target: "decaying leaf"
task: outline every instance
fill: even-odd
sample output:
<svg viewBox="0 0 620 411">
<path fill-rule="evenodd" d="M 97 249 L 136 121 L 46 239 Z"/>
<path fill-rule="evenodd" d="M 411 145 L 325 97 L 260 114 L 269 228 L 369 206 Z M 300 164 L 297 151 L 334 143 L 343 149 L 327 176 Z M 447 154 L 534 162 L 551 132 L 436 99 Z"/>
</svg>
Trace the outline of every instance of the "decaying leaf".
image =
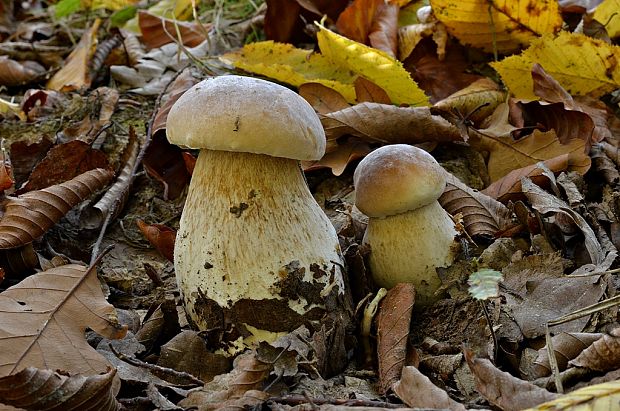
<svg viewBox="0 0 620 411">
<path fill-rule="evenodd" d="M 154 136 L 145 153 L 143 164 L 144 169 L 152 176 L 163 184 L 164 188 L 164 193 L 163 197 L 165 200 L 174 199 L 179 196 L 190 181 L 190 176 L 186 168 L 183 160 L 181 148 L 168 142 L 164 133 L 160 132 Z"/>
<path fill-rule="evenodd" d="M 166 125 L 167 116 L 174 103 L 176 102 L 181 95 L 198 82 L 198 80 L 192 74 L 190 70 L 184 70 L 174 81 L 173 83 L 169 85 L 165 94 L 162 98 L 162 103 L 159 108 L 153 122 L 152 131 L 153 135 L 165 129 Z"/>
<path fill-rule="evenodd" d="M 381 302 L 377 319 L 377 353 L 379 369 L 379 383 L 381 393 L 385 394 L 395 383 L 401 379 L 401 373 L 405 364 L 410 323 L 415 299 L 415 287 L 409 283 L 400 283 L 389 290 L 387 294 Z"/>
<path fill-rule="evenodd" d="M 46 72 L 45 68 L 35 61 L 25 61 L 19 62 L 9 58 L 8 56 L 0 56 L 0 85 L 12 87 L 31 83 L 44 76 Z"/>
<path fill-rule="evenodd" d="M 4 213 L 0 222 L 0 249 L 19 247 L 31 242 L 42 235 L 55 224 L 72 208 L 88 197 L 108 184 L 112 177 L 112 173 L 102 169 L 95 169 L 82 174 L 69 181 L 40 190 L 27 193 L 17 197 L 9 197 L 5 200 Z"/>
<path fill-rule="evenodd" d="M 101 19 L 95 19 L 93 25 L 85 32 L 73 51 L 67 58 L 62 68 L 54 74 L 47 84 L 48 89 L 60 91 L 71 91 L 90 86 L 92 79 L 89 63 L 94 55 L 98 42 L 97 33 L 101 23 Z"/>
<path fill-rule="evenodd" d="M 32 242 L 21 247 L 10 249 L 0 250 L 0 265 L 7 280 L 15 280 L 20 281 L 25 277 L 34 273 L 34 269 L 39 266 L 39 259 L 37 254 L 33 247 Z"/>
<path fill-rule="evenodd" d="M 374 48 L 383 51 L 396 60 L 398 49 L 398 25 L 399 5 L 386 1 L 380 3 L 370 30 L 369 37 L 370 45 Z"/>
<path fill-rule="evenodd" d="M 199 23 L 178 21 L 151 14 L 148 11 L 140 10 L 138 14 L 140 30 L 142 34 L 142 40 L 148 48 L 156 48 L 172 42 L 181 42 L 184 46 L 195 47 L 207 39 L 208 35 L 205 31 L 209 28 L 198 24 Z M 177 26 L 181 37 L 178 39 Z"/>
<path fill-rule="evenodd" d="M 446 49 L 448 38 L 447 30 L 444 24 L 436 20 L 431 22 L 409 25 L 400 28 L 398 32 L 399 58 L 403 62 L 412 52 L 421 40 L 426 37 L 431 37 L 437 47 L 437 56 L 440 61 L 444 60 L 446 53 Z"/>
<path fill-rule="evenodd" d="M 607 371 L 614 370 L 620 367 L 620 328 L 615 328 L 608 334 L 604 335 L 587 348 L 576 358 L 570 361 L 571 365 L 588 368 L 599 371 Z"/>
<path fill-rule="evenodd" d="M 394 144 L 398 143 L 411 144 L 426 142 L 449 142 L 462 140 L 461 134 L 457 128 L 446 120 L 439 116 L 432 115 L 430 109 L 425 107 L 396 107 L 392 105 L 373 103 L 363 103 L 323 116 L 321 120 L 328 140 L 336 139 L 346 134 L 354 135 L 368 142 L 387 144 Z"/>
<path fill-rule="evenodd" d="M 14 103 L 0 98 L 0 119 L 5 118 L 11 118 L 14 116 L 22 120 L 26 120 L 26 116 L 20 108 L 19 104 Z"/>
<path fill-rule="evenodd" d="M 172 262 L 174 259 L 174 246 L 176 234 L 176 231 L 169 227 L 159 224 L 148 225 L 141 220 L 138 219 L 136 222 L 142 233 L 160 254 Z"/>
<path fill-rule="evenodd" d="M 442 207 L 452 215 L 462 213 L 465 229 L 470 236 L 475 237 L 480 236 L 488 238 L 493 238 L 497 232 L 509 226 L 511 221 L 511 214 L 507 207 L 487 195 L 473 189 L 461 182 L 458 178 L 451 174 L 446 174 L 447 183 L 443 193 L 438 200 Z"/>
<path fill-rule="evenodd" d="M 333 89 L 325 86 L 319 83 L 303 83 L 298 90 L 299 94 L 314 108 L 317 113 L 325 115 L 326 114 L 344 109 L 350 107 L 347 101 L 343 96 Z"/>
<path fill-rule="evenodd" d="M 339 32 L 350 39 L 363 44 L 367 44 L 369 34 L 378 8 L 383 4 L 383 0 L 354 0 L 339 16 L 336 22 L 336 26 Z"/>
<path fill-rule="evenodd" d="M 109 364 L 100 354 L 87 343 L 84 334 L 87 327 L 108 338 L 122 338 L 126 332 L 126 326 L 119 325 L 114 307 L 105 300 L 96 272 L 80 265 L 70 264 L 42 272 L 31 276 L 0 294 L 0 310 L 2 314 L 0 345 L 0 375 L 4 376 L 16 373 L 26 367 L 47 367 L 51 369 L 61 369 L 86 375 L 94 375 L 106 371 Z"/>
<path fill-rule="evenodd" d="M 87 411 L 115 411 L 121 408 L 120 404 L 116 401 L 113 386 L 116 370 L 112 368 L 102 374 L 86 376 L 79 374 L 69 375 L 55 371 L 33 367 L 28 367 L 17 373 L 0 378 L 0 403 L 26 410 L 59 409 L 77 409 Z"/>
<path fill-rule="evenodd" d="M 369 154 L 372 150 L 369 144 L 355 137 L 349 137 L 344 141 L 340 141 L 330 145 L 329 150 L 319 161 L 302 161 L 302 167 L 307 171 L 324 168 L 330 168 L 335 176 L 341 175 L 345 170 L 348 164 Z"/>
<path fill-rule="evenodd" d="M 492 404 L 506 411 L 519 411 L 527 407 L 531 407 L 539 404 L 543 402 L 555 399 L 558 395 L 538 387 L 533 384 L 519 379 L 506 372 L 501 371 L 492 364 L 488 359 L 476 358 L 470 350 L 465 350 L 465 357 L 470 368 L 476 380 L 476 389 Z"/>
<path fill-rule="evenodd" d="M 519 98 L 534 99 L 532 79 L 530 75 L 534 63 L 538 63 L 572 95 L 583 95 L 588 94 L 594 97 L 598 97 L 619 87 L 620 83 L 620 67 L 617 63 L 620 59 L 620 48 L 581 34 L 562 31 L 557 37 L 546 35 L 533 41 L 530 47 L 517 56 L 511 56 L 490 65 L 498 72 L 512 94 Z"/>
<path fill-rule="evenodd" d="M 562 371 L 567 367 L 568 363 L 579 355 L 593 343 L 604 335 L 597 333 L 568 333 L 562 332 L 552 337 L 553 347 L 559 370 Z M 540 378 L 551 374 L 551 368 L 548 355 L 548 348 L 545 346 L 538 351 L 538 355 L 534 361 L 532 368 L 529 374 L 532 378 Z M 607 362 L 607 358 L 603 361 Z M 612 369 L 618 368 L 614 366 Z"/>
<path fill-rule="evenodd" d="M 488 1 L 484 0 L 475 0 L 459 3 L 446 0 L 431 0 L 430 4 L 436 17 L 447 26 L 449 33 L 465 44 L 481 48 L 488 52 L 496 51 L 504 53 L 518 50 L 522 46 L 528 45 L 536 36 L 546 33 L 554 33 L 560 29 L 562 24 L 562 19 L 557 2 L 553 0 L 544 0 L 532 2 L 528 0 L 517 0 L 513 1 L 499 0 Z"/>
<path fill-rule="evenodd" d="M 394 391 L 402 401 L 410 407 L 418 409 L 420 408 L 447 409 L 453 411 L 465 411 L 466 409 L 463 405 L 458 403 L 451 399 L 445 391 L 436 386 L 425 376 L 413 366 L 408 366 L 403 368 L 401 379 L 393 387 Z"/>
<path fill-rule="evenodd" d="M 362 77 L 358 77 L 354 82 L 354 86 L 358 103 L 367 102 L 371 102 L 383 104 L 391 104 L 391 100 L 385 91 L 381 88 L 372 82 Z"/>
</svg>

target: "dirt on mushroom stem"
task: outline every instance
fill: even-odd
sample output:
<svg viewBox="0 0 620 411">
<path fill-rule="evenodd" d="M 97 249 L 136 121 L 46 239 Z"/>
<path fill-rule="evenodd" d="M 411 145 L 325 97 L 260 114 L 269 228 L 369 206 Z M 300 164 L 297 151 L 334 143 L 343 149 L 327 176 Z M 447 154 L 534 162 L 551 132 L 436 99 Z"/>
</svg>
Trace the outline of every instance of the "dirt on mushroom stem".
<svg viewBox="0 0 620 411">
<path fill-rule="evenodd" d="M 224 333 L 235 328 L 247 346 L 256 340 L 273 340 L 282 332 L 290 331 L 305 323 L 319 320 L 327 310 L 328 300 L 344 293 L 341 252 L 334 228 L 310 193 L 297 160 L 273 157 L 260 154 L 226 152 L 202 149 L 200 153 L 194 171 L 177 238 L 175 253 L 175 270 L 187 313 L 196 326 L 203 330 L 220 329 Z"/>
</svg>

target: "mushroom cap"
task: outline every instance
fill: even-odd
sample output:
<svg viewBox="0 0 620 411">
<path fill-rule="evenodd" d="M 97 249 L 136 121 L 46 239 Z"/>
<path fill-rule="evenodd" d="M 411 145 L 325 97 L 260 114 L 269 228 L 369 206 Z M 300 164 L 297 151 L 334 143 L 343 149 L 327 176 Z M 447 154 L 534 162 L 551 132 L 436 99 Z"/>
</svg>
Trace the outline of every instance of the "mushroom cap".
<svg viewBox="0 0 620 411">
<path fill-rule="evenodd" d="M 383 217 L 399 214 L 425 206 L 437 200 L 444 191 L 446 180 L 443 169 L 432 156 L 425 151 L 416 147 L 404 144 L 382 146 L 367 156 L 358 164 L 354 174 L 354 182 L 356 193 L 355 204 L 362 212 L 370 217 Z"/>
<path fill-rule="evenodd" d="M 287 88 L 271 82 L 255 78 L 231 75 L 208 78 L 195 85 L 182 95 L 173 106 L 168 114 L 166 127 L 168 140 L 173 144 L 193 148 L 261 154 L 300 160 L 318 160 L 324 155 L 326 140 L 323 128 L 317 115 L 312 108 L 301 96 Z"/>
</svg>

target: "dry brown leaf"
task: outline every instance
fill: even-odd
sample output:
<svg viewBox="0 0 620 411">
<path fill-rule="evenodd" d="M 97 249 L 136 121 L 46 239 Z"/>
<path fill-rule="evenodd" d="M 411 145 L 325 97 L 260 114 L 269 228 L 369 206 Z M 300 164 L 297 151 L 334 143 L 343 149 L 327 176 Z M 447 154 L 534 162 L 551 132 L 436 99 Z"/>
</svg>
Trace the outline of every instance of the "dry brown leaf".
<svg viewBox="0 0 620 411">
<path fill-rule="evenodd" d="M 188 173 L 191 176 L 193 173 L 197 159 L 197 158 L 192 155 L 191 153 L 187 152 L 182 152 L 183 159 Z"/>
<path fill-rule="evenodd" d="M 174 247 L 176 234 L 176 230 L 161 224 L 156 224 L 148 225 L 139 219 L 136 222 L 140 230 L 147 239 L 155 248 L 159 253 L 170 261 L 174 261 Z"/>
<path fill-rule="evenodd" d="M 87 327 L 101 335 L 111 339 L 123 338 L 128 328 L 119 324 L 114 307 L 105 300 L 95 269 L 89 270 L 84 266 L 70 264 L 42 272 L 31 276 L 0 294 L 0 311 L 2 315 L 2 335 L 0 339 L 0 375 L 5 376 L 15 373 L 26 367 L 47 367 L 51 369 L 61 369 L 86 375 L 94 375 L 106 371 L 109 364 L 86 340 L 84 334 Z"/>
<path fill-rule="evenodd" d="M 393 389 L 397 396 L 406 404 L 410 407 L 417 409 L 423 408 L 442 409 L 447 409 L 453 411 L 465 411 L 466 409 L 463 405 L 458 403 L 450 398 L 446 392 L 433 384 L 430 380 L 414 367 L 408 366 L 404 367 L 400 381 L 394 384 Z"/>
<path fill-rule="evenodd" d="M 462 140 L 461 134 L 457 128 L 446 120 L 439 116 L 432 115 L 428 107 L 397 107 L 390 105 L 374 103 L 362 103 L 345 109 L 325 115 L 321 119 L 328 140 L 335 139 L 346 134 L 356 136 L 367 142 L 390 144 L 402 143 L 407 144 L 414 144 L 431 141 L 436 142 L 449 142 Z"/>
<path fill-rule="evenodd" d="M 25 192 L 42 189 L 69 180 L 86 172 L 98 168 L 109 169 L 107 157 L 102 151 L 91 148 L 89 144 L 78 140 L 65 143 L 59 144 L 51 148 L 31 172 L 29 179 L 25 186 L 18 190 L 20 194 Z"/>
<path fill-rule="evenodd" d="M 143 166 L 149 175 L 161 182 L 164 188 L 164 192 L 163 196 L 165 200 L 174 199 L 179 196 L 190 181 L 190 176 L 185 166 L 181 148 L 170 143 L 167 139 L 164 133 L 159 132 L 154 137 L 146 150 L 143 162 Z"/>
<path fill-rule="evenodd" d="M 267 39 L 279 42 L 289 42 L 294 35 L 299 25 L 299 16 L 301 9 L 300 5 L 294 0 L 266 0 L 267 8 L 264 21 L 264 30 Z"/>
<path fill-rule="evenodd" d="M 604 336 L 599 333 L 568 333 L 562 332 L 552 337 L 553 348 L 558 366 L 560 371 L 565 370 L 570 360 L 575 358 L 594 342 Z M 533 379 L 547 376 L 551 374 L 551 368 L 549 360 L 547 345 L 538 350 L 538 355 L 533 363 L 530 375 Z M 620 366 L 620 361 L 617 365 Z M 616 367 L 609 369 L 615 369 Z"/>
<path fill-rule="evenodd" d="M 116 400 L 113 386 L 116 370 L 112 368 L 102 374 L 87 376 L 77 374 L 71 375 L 47 369 L 38 369 L 34 367 L 28 367 L 18 373 L 0 378 L 0 403 L 26 410 L 54 409 L 54 410 L 113 411 L 120 410 L 121 406 Z"/>
<path fill-rule="evenodd" d="M 481 394 L 492 404 L 505 411 L 519 411 L 523 409 L 535 406 L 541 403 L 555 399 L 557 395 L 526 381 L 521 380 L 505 372 L 501 371 L 497 368 L 487 359 L 475 358 L 472 352 L 466 349 L 464 353 L 468 364 L 475 378 L 477 391 Z"/>
<path fill-rule="evenodd" d="M 34 273 L 34 269 L 39 266 L 39 258 L 33 247 L 32 242 L 22 247 L 11 249 L 0 250 L 0 268 L 2 268 L 7 280 L 13 280 L 17 282 L 21 281 L 25 277 Z"/>
<path fill-rule="evenodd" d="M 211 25 L 201 26 L 200 24 L 193 22 L 177 21 L 152 14 L 144 10 L 139 10 L 138 15 L 139 27 L 142 34 L 142 40 L 148 48 L 157 48 L 163 45 L 173 42 L 182 42 L 183 45 L 190 47 L 195 47 L 207 39 L 209 27 Z M 177 26 L 180 34 L 181 39 L 178 39 Z"/>
<path fill-rule="evenodd" d="M 171 296 L 167 296 L 160 305 L 156 308 L 152 314 L 145 319 L 142 326 L 135 335 L 137 341 L 145 346 L 146 350 L 150 350 L 154 347 L 159 346 L 164 342 L 168 341 L 180 332 L 180 327 L 178 314 L 174 300 Z"/>
<path fill-rule="evenodd" d="M 442 207 L 452 215 L 462 213 L 465 229 L 470 236 L 475 237 L 480 236 L 488 238 L 494 238 L 496 233 L 504 229 L 511 224 L 511 213 L 507 207 L 485 194 L 471 188 L 462 182 L 456 177 L 450 173 L 446 173 L 447 183 L 443 193 L 438 200 Z"/>
<path fill-rule="evenodd" d="M 593 370 L 606 372 L 620 368 L 620 328 L 615 328 L 608 334 L 604 335 L 586 349 L 576 358 L 570 362 L 571 365 L 588 368 Z"/>
<path fill-rule="evenodd" d="M 355 137 L 348 137 L 344 142 L 339 142 L 328 151 L 320 160 L 315 162 L 309 161 L 302 161 L 302 166 L 305 171 L 309 171 L 324 168 L 330 168 L 334 176 L 340 176 L 344 171 L 349 163 L 363 157 L 372 151 L 368 143 L 361 141 Z"/>
<path fill-rule="evenodd" d="M 409 283 L 400 283 L 389 290 L 387 294 L 381 302 L 377 320 L 377 350 L 380 392 L 384 394 L 391 388 L 393 384 L 400 380 L 407 353 L 407 345 L 413 306 L 415 301 L 415 287 Z"/>
<path fill-rule="evenodd" d="M 158 110 L 153 122 L 152 131 L 153 135 L 165 129 L 166 125 L 167 116 L 171 108 L 181 95 L 198 82 L 198 80 L 192 74 L 191 70 L 184 70 L 170 85 L 162 99 L 162 103 Z"/>
<path fill-rule="evenodd" d="M 362 77 L 357 77 L 354 83 L 357 103 L 367 102 L 371 102 L 385 104 L 391 104 L 391 100 L 387 93 L 382 88 L 378 86 L 374 83 Z"/>
<path fill-rule="evenodd" d="M 107 185 L 112 178 L 113 174 L 107 170 L 95 169 L 82 174 L 69 181 L 40 190 L 27 193 L 17 197 L 8 197 L 4 204 L 4 214 L 0 221 L 0 249 L 13 248 L 25 245 L 40 237 L 55 224 L 73 207 Z"/>
<path fill-rule="evenodd" d="M 383 51 L 395 59 L 398 51 L 398 24 L 399 6 L 393 3 L 381 2 L 375 14 L 371 28 L 368 36 L 370 45 L 375 48 Z"/>
<path fill-rule="evenodd" d="M 569 170 L 584 174 L 590 168 L 591 160 L 584 151 L 585 141 L 578 139 L 571 140 L 566 144 L 561 144 L 554 131 L 542 132 L 536 130 L 530 135 L 516 141 L 508 136 L 494 136 L 488 133 L 488 129 L 483 131 L 470 133 L 470 145 L 476 149 L 489 151 L 488 170 L 491 181 L 495 182 L 517 168 L 521 168 L 565 154 L 569 154 L 569 158 L 571 158 Z"/>
<path fill-rule="evenodd" d="M 300 95 L 314 108 L 317 113 L 324 115 L 350 107 L 346 99 L 339 93 L 333 89 L 318 83 L 303 83 L 298 90 Z"/>
<path fill-rule="evenodd" d="M 91 28 L 85 31 L 75 48 L 66 59 L 62 68 L 54 74 L 47 84 L 48 89 L 60 91 L 71 91 L 89 87 L 91 83 L 92 79 L 90 71 L 90 62 L 95 53 L 98 41 L 97 37 L 97 33 L 101 23 L 100 18 L 95 20 Z"/>
<path fill-rule="evenodd" d="M 445 59 L 448 35 L 445 25 L 441 22 L 435 21 L 409 25 L 401 27 L 398 32 L 398 40 L 399 60 L 403 61 L 409 57 L 417 45 L 421 42 L 423 38 L 431 37 L 437 48 L 437 57 L 440 62 Z"/>
<path fill-rule="evenodd" d="M 7 56 L 0 56 L 0 85 L 10 87 L 28 84 L 37 80 L 46 74 L 45 68 L 35 61 L 25 61 L 19 62 L 11 59 Z"/>
<path fill-rule="evenodd" d="M 495 110 L 506 98 L 507 93 L 498 86 L 500 85 L 489 79 L 485 78 L 476 81 L 465 88 L 456 92 L 434 104 L 433 111 L 438 110 L 449 113 L 451 112 L 460 113 L 462 118 L 466 118 L 472 121 L 476 124 L 480 124 L 483 120 L 492 114 Z"/>
<path fill-rule="evenodd" d="M 553 172 L 556 173 L 567 170 L 572 160 L 570 154 L 565 154 L 543 161 L 544 169 L 541 165 L 541 162 L 514 170 L 498 180 L 494 182 L 481 192 L 504 203 L 510 200 L 515 201 L 523 198 L 521 183 L 522 177 L 529 177 L 537 184 L 543 187 L 548 183 L 548 178 L 544 176 L 545 168 Z"/>
<path fill-rule="evenodd" d="M 384 3 L 383 0 L 354 0 L 339 16 L 336 22 L 336 26 L 340 34 L 359 43 L 367 44 L 368 37 L 371 31 L 371 27 L 378 9 Z"/>
</svg>

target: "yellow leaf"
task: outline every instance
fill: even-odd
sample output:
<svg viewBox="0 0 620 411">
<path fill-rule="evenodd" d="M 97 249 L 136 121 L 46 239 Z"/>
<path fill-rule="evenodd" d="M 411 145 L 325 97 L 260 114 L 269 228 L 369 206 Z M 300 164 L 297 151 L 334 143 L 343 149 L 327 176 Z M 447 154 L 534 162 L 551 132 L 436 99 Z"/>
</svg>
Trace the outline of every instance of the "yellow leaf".
<svg viewBox="0 0 620 411">
<path fill-rule="evenodd" d="M 450 34 L 459 39 L 462 43 L 481 48 L 488 52 L 493 51 L 494 39 L 497 51 L 504 52 L 515 51 L 528 44 L 534 37 L 547 33 L 554 33 L 561 28 L 562 20 L 557 1 L 553 0 L 463 0 L 458 2 L 451 0 L 431 0 L 430 2 L 436 17 L 446 25 Z"/>
<path fill-rule="evenodd" d="M 348 102 L 355 102 L 355 92 L 353 83 L 356 76 L 347 69 L 335 65 L 323 55 L 314 53 L 310 50 L 298 49 L 289 44 L 277 43 L 270 41 L 247 44 L 241 50 L 223 55 L 221 59 L 226 62 L 244 70 L 266 76 L 298 87 L 302 84 L 310 82 L 318 83 L 338 91 Z"/>
<path fill-rule="evenodd" d="M 14 115 L 18 117 L 22 120 L 26 119 L 24 112 L 20 108 L 19 104 L 9 102 L 0 98 L 0 117 L 7 117 L 7 115 Z"/>
<path fill-rule="evenodd" d="M 386 91 L 393 103 L 398 104 L 407 104 L 415 106 L 429 105 L 428 98 L 415 82 L 404 68 L 401 63 L 382 51 L 364 45 L 339 35 L 319 25 L 320 29 L 317 35 L 319 47 L 323 56 L 340 67 L 345 68 L 371 81 Z"/>
<path fill-rule="evenodd" d="M 186 20 L 192 16 L 192 0 L 161 0 L 146 10 L 153 15 L 170 19 Z M 140 35 L 138 16 L 128 20 L 123 29 L 131 31 Z M 122 0 L 108 0 L 111 1 L 124 1 Z"/>
<path fill-rule="evenodd" d="M 600 411 L 604 411 L 617 409 L 620 402 L 620 380 L 598 384 L 582 388 L 561 396 L 554 400 L 546 402 L 526 411 Z"/>
<path fill-rule="evenodd" d="M 464 116 L 471 115 L 469 119 L 477 123 L 490 116 L 495 110 L 506 98 L 506 92 L 502 90 L 495 82 L 487 78 L 483 78 L 474 82 L 467 87 L 454 93 L 440 101 L 434 104 L 434 108 L 449 112 L 454 110 Z"/>
<path fill-rule="evenodd" d="M 94 0 L 88 1 L 90 9 L 100 9 L 102 8 L 115 11 L 122 9 L 128 6 L 136 4 L 140 0 Z"/>
<path fill-rule="evenodd" d="M 620 87 L 620 47 L 576 33 L 561 32 L 557 37 L 546 35 L 532 42 L 531 46 L 519 55 L 508 57 L 499 62 L 490 64 L 497 71 L 508 88 L 517 98 L 530 99 L 537 99 L 533 92 L 533 84 L 531 74 L 531 70 L 534 63 L 538 63 L 572 95 L 590 95 L 597 98 L 606 93 Z"/>
<path fill-rule="evenodd" d="M 595 20 L 604 25 L 610 38 L 614 38 L 620 36 L 620 0 L 604 0 L 596 9 L 593 16 Z"/>
<path fill-rule="evenodd" d="M 63 67 L 48 81 L 47 86 L 48 89 L 60 91 L 71 91 L 90 86 L 91 81 L 90 68 L 90 61 L 95 52 L 98 43 L 97 32 L 101 23 L 101 19 L 96 19 L 91 28 L 84 33 L 75 48 L 65 60 Z"/>
</svg>

